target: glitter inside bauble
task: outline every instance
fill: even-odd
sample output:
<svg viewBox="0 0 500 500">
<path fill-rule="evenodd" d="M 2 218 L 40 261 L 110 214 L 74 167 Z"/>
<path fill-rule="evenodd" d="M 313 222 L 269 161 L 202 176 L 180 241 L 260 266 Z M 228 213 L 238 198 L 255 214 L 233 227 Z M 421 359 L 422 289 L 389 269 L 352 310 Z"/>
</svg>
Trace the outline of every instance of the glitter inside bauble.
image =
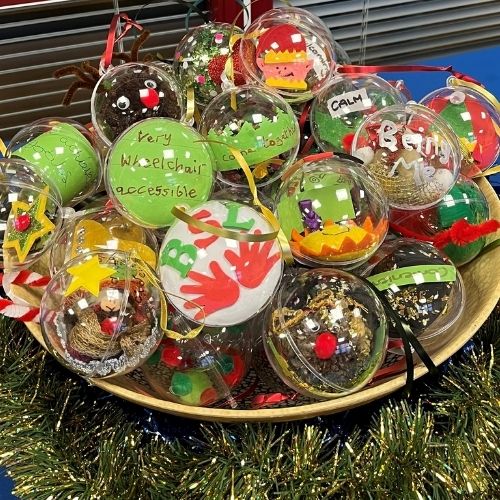
<svg viewBox="0 0 500 500">
<path fill-rule="evenodd" d="M 358 128 L 366 117 L 388 106 L 399 104 L 404 104 L 406 100 L 402 94 L 387 81 L 375 75 L 353 74 L 341 74 L 332 79 L 328 85 L 316 96 L 311 109 L 310 120 L 315 141 L 323 151 L 338 151 L 350 153 L 352 140 Z"/>
<path fill-rule="evenodd" d="M 239 42 L 237 38 L 243 32 L 236 26 L 225 23 L 211 22 L 198 27 L 187 33 L 177 46 L 174 53 L 174 71 L 182 86 L 185 94 L 189 88 L 193 89 L 196 102 L 201 106 L 205 106 L 224 90 L 245 83 L 241 66 L 239 51 Z"/>
<path fill-rule="evenodd" d="M 481 224 L 489 219 L 489 208 L 486 198 L 474 182 L 460 175 L 457 182 L 448 194 L 436 206 L 420 211 L 398 210 L 394 209 L 390 211 L 390 221 L 392 230 L 406 237 L 414 238 L 432 243 L 440 233 L 449 229 L 458 221 L 465 220 L 470 224 Z M 471 261 L 479 254 L 486 244 L 486 237 L 481 237 L 472 242 L 465 244 L 460 244 L 449 243 L 441 249 L 452 261 L 458 267 Z"/>
<path fill-rule="evenodd" d="M 219 177 L 222 182 L 237 186 L 248 186 L 248 181 L 232 149 L 240 152 L 251 170 L 257 185 L 262 186 L 277 180 L 280 176 L 295 160 L 299 146 L 300 134 L 298 122 L 290 106 L 279 96 L 268 90 L 252 86 L 246 86 L 233 90 L 224 92 L 210 103 L 203 114 L 199 129 L 201 133 L 207 140 L 213 152 Z"/>
<path fill-rule="evenodd" d="M 288 15 L 285 9 L 278 8 L 267 12 L 253 22 L 245 32 L 241 42 L 240 53 L 247 80 L 273 89 L 290 102 L 294 103 L 307 101 L 324 87 L 331 76 L 335 66 L 335 57 L 332 38 L 319 26 L 315 26 L 307 12 L 302 15 Z"/>
<path fill-rule="evenodd" d="M 343 271 L 331 269 L 313 269 L 284 280 L 267 311 L 268 320 L 264 334 L 264 346 L 270 363 L 284 382 L 295 390 L 307 396 L 319 399 L 336 398 L 356 391 L 368 384 L 384 360 L 387 343 L 387 322 L 381 302 L 371 288 L 359 278 Z"/>
<path fill-rule="evenodd" d="M 26 160 L 34 173 L 40 177 L 42 181 L 58 191 L 62 202 L 63 206 L 71 206 L 76 204 L 94 193 L 98 188 L 101 178 L 101 163 L 95 140 L 91 132 L 74 120 L 63 118 L 47 118 L 32 123 L 21 129 L 10 142 L 6 152 L 7 157 L 22 159 Z"/>
<path fill-rule="evenodd" d="M 276 212 L 283 231 L 289 241 L 294 258 L 305 265 L 354 268 L 369 258 L 383 241 L 388 229 L 387 204 L 376 181 L 366 174 L 361 166 L 352 160 L 336 157 L 331 157 L 326 159 L 307 162 L 285 179 L 276 197 Z"/>
<path fill-rule="evenodd" d="M 390 243 L 386 248 L 381 249 L 384 256 L 370 271 L 370 281 L 382 273 L 388 273 L 383 281 L 391 285 L 381 287 L 374 283 L 379 288 L 383 288 L 383 292 L 393 309 L 402 319 L 406 321 L 419 340 L 428 339 L 442 333 L 450 328 L 459 318 L 463 310 L 465 301 L 465 292 L 460 275 L 451 261 L 441 252 L 429 244 L 409 239 L 400 239 Z M 396 336 L 395 332 L 390 332 Z"/>
<path fill-rule="evenodd" d="M 419 210 L 429 207 L 439 202 L 450 190 L 454 184 L 459 173 L 461 156 L 460 149 L 456 136 L 447 123 L 432 111 L 420 105 L 410 103 L 405 106 L 392 106 L 385 108 L 366 118 L 356 133 L 352 145 L 352 153 L 364 162 L 366 170 L 377 179 L 391 207 L 404 209 Z"/>
<path fill-rule="evenodd" d="M 500 151 L 500 115 L 493 105 L 481 94 L 470 88 L 463 86 L 459 83 L 435 90 L 423 98 L 420 103 L 433 111 L 446 121 L 458 137 L 463 150 L 462 173 L 468 175 L 473 175 L 488 168 L 494 164 Z"/>
<path fill-rule="evenodd" d="M 164 117 L 179 120 L 183 114 L 183 104 L 179 87 L 175 79 L 157 64 L 135 63 L 121 64 L 111 69 L 102 76 L 93 91 L 91 102 L 92 122 L 97 133 L 108 146 L 123 132 L 132 125 L 144 119 L 155 117 Z"/>
<path fill-rule="evenodd" d="M 160 292 L 143 265 L 128 254 L 116 251 L 88 252 L 68 262 L 46 287 L 41 304 L 41 324 L 44 340 L 51 353 L 67 368 L 85 377 L 101 378 L 122 375 L 140 366 L 156 349 L 163 335 L 160 325 Z"/>
<path fill-rule="evenodd" d="M 207 232 L 179 219 L 168 229 L 160 250 L 160 274 L 163 285 L 172 294 L 169 299 L 176 309 L 189 319 L 209 326 L 220 327 L 235 325 L 249 320 L 265 307 L 272 297 L 280 281 L 283 267 L 281 249 L 275 239 L 261 242 L 240 241 Z M 251 235 L 272 233 L 272 226 L 255 208 L 233 201 L 211 200 L 187 212 L 190 216 L 216 228 Z"/>
</svg>

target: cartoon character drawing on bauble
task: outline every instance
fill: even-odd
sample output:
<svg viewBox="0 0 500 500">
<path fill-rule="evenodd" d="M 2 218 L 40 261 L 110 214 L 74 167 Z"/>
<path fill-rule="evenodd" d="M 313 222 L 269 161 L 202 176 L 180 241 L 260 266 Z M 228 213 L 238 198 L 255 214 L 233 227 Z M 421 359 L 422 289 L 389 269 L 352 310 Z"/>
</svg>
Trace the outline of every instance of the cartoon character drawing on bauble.
<svg viewBox="0 0 500 500">
<path fill-rule="evenodd" d="M 302 34 L 292 25 L 284 24 L 268 29 L 259 39 L 256 55 L 256 62 L 259 68 L 263 72 L 266 84 L 275 88 L 297 90 L 308 90 L 306 78 L 313 65 L 313 60 L 308 58 L 306 42 Z"/>
</svg>

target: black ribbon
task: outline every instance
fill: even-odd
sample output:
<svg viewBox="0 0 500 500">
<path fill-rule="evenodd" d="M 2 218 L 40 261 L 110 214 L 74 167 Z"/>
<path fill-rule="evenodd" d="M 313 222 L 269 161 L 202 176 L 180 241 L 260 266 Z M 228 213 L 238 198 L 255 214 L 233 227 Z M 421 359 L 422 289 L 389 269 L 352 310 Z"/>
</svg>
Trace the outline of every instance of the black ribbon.
<svg viewBox="0 0 500 500">
<path fill-rule="evenodd" d="M 396 313 L 391 306 L 384 293 L 376 288 L 373 284 L 364 277 L 358 276 L 377 296 L 380 300 L 383 306 L 388 319 L 395 328 L 398 336 L 394 338 L 401 338 L 403 343 L 406 363 L 406 381 L 404 391 L 406 395 L 410 395 L 414 379 L 414 370 L 413 357 L 411 349 L 412 347 L 424 364 L 431 375 L 435 376 L 439 373 L 437 368 L 431 358 L 417 338 L 408 323 Z"/>
</svg>

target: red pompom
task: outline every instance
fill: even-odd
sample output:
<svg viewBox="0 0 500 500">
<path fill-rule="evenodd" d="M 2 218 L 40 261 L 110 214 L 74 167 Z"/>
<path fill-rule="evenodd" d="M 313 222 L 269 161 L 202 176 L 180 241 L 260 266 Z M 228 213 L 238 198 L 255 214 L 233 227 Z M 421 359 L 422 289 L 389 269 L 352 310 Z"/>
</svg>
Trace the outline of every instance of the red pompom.
<svg viewBox="0 0 500 500">
<path fill-rule="evenodd" d="M 22 214 L 18 216 L 14 219 L 14 226 L 17 231 L 22 232 L 23 232 L 28 229 L 31 224 L 31 220 L 30 215 L 26 213 L 27 214 Z"/>
<path fill-rule="evenodd" d="M 216 401 L 218 397 L 218 394 L 215 388 L 211 387 L 209 387 L 203 391 L 200 397 L 200 404 L 205 406 L 210 404 Z"/>
<path fill-rule="evenodd" d="M 177 346 L 173 345 L 167 345 L 162 351 L 161 358 L 162 362 L 169 367 L 173 368 L 174 367 L 178 367 L 182 362 L 181 350 Z"/>
<path fill-rule="evenodd" d="M 335 354 L 337 346 L 337 337 L 329 332 L 323 332 L 317 336 L 314 348 L 315 353 L 318 358 L 324 360 L 329 359 Z"/>
<path fill-rule="evenodd" d="M 116 316 L 112 318 L 107 318 L 101 322 L 100 327 L 101 325 L 101 332 L 105 333 L 109 335 L 113 335 L 114 334 L 117 321 L 117 320 Z"/>
<path fill-rule="evenodd" d="M 215 84 L 220 86 L 222 83 L 222 77 L 228 57 L 227 55 L 218 55 L 210 60 L 208 66 L 208 72 L 211 79 Z M 233 65 L 233 70 L 234 84 L 238 86 L 246 83 L 243 73 L 243 67 L 239 52 L 239 49 L 241 40 L 237 40 L 232 49 Z"/>
<path fill-rule="evenodd" d="M 345 152 L 350 153 L 355 134 L 353 133 L 348 133 L 343 137 L 342 142 L 343 147 Z"/>
</svg>

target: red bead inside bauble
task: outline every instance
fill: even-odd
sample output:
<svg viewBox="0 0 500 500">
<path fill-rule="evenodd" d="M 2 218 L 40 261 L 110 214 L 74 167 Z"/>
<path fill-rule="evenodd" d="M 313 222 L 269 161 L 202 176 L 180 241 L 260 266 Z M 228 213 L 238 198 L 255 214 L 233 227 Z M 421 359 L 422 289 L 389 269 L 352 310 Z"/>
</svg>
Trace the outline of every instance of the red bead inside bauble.
<svg viewBox="0 0 500 500">
<path fill-rule="evenodd" d="M 318 335 L 315 342 L 314 350 L 317 358 L 324 360 L 330 359 L 334 355 L 336 351 L 337 345 L 337 337 L 329 332 L 323 332 Z"/>
<path fill-rule="evenodd" d="M 14 226 L 16 230 L 22 232 L 28 229 L 31 223 L 31 220 L 30 215 L 26 213 L 27 214 L 22 214 L 16 217 L 14 221 Z"/>
</svg>

